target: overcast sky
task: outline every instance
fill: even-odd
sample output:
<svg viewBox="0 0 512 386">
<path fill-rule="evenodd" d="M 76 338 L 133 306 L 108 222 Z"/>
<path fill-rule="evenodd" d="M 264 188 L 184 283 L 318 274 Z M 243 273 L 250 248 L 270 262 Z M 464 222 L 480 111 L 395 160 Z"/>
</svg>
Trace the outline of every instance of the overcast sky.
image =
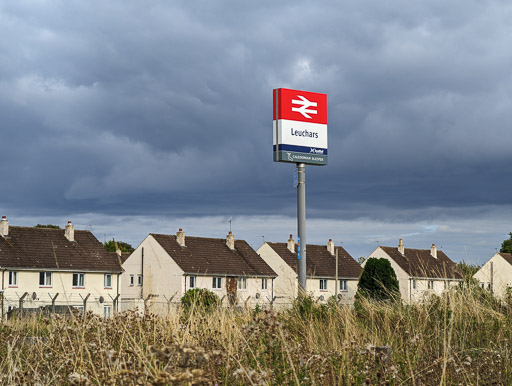
<svg viewBox="0 0 512 386">
<path fill-rule="evenodd" d="M 149 232 L 175 233 L 180 226 L 190 235 L 224 237 L 231 223 L 235 237 L 247 239 L 255 248 L 265 241 L 285 241 L 290 233 L 296 234 L 296 193 L 292 184 L 293 165 L 272 162 L 272 88 L 286 87 L 328 94 L 329 166 L 307 168 L 308 243 L 326 243 L 328 238 L 342 244 L 355 258 L 368 255 L 378 244 L 394 246 L 402 236 L 406 247 L 427 248 L 435 242 L 453 259 L 481 263 L 489 258 L 511 231 L 512 151 L 512 3 L 505 1 L 276 1 L 16 1 L 0 0 L 0 211 L 15 225 L 73 221 L 78 228 L 91 229 L 100 240 L 113 237 L 137 245 Z"/>
</svg>

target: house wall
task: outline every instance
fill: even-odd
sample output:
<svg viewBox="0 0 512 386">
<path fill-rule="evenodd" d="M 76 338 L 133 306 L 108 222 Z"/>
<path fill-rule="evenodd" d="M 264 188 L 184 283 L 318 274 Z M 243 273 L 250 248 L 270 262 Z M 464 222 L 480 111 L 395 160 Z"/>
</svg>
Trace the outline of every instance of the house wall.
<svg viewBox="0 0 512 386">
<path fill-rule="evenodd" d="M 277 276 L 274 282 L 274 296 L 276 297 L 275 302 L 276 305 L 289 305 L 296 298 L 298 291 L 298 276 L 290 266 L 266 243 L 263 243 L 256 251 L 265 262 L 276 272 Z"/>
<path fill-rule="evenodd" d="M 149 235 L 128 258 L 123 265 L 124 272 L 122 276 L 122 310 L 137 308 L 142 313 L 144 309 L 144 299 L 148 299 L 146 306 L 149 312 L 164 315 L 178 305 L 184 293 L 190 289 L 190 275 L 186 275 L 183 271 L 153 237 Z M 272 278 L 267 278 L 267 290 L 261 290 L 262 278 L 247 278 L 247 289 L 237 289 L 238 304 L 251 306 L 267 304 L 272 297 Z M 220 299 L 224 298 L 223 303 L 228 304 L 226 285 L 227 277 L 222 275 L 222 289 L 213 289 L 213 276 L 195 275 L 195 288 L 206 288 L 217 294 Z M 137 276 L 143 274 L 143 286 L 138 286 Z M 130 286 L 130 275 L 134 275 L 135 281 L 134 285 Z M 142 259 L 142 250 L 144 250 L 144 259 Z"/>
<path fill-rule="evenodd" d="M 119 292 L 118 281 L 119 273 L 112 273 L 112 288 L 105 288 L 104 281 L 104 273 L 94 273 L 79 271 L 75 273 L 84 273 L 84 288 L 75 288 L 72 286 L 73 282 L 73 272 L 64 272 L 44 271 L 47 272 L 52 272 L 52 286 L 39 286 L 39 275 L 40 271 L 17 271 L 17 286 L 9 286 L 9 271 L 3 271 L 3 277 L 4 301 L 3 308 L 5 316 L 10 307 L 19 308 L 19 300 L 26 291 L 28 293 L 23 302 L 23 309 L 44 307 L 52 304 L 51 298 L 58 294 L 55 303 L 56 306 L 64 306 L 83 307 L 83 298 L 90 294 L 86 304 L 86 310 L 94 313 L 103 316 L 105 312 L 105 307 L 110 307 L 110 316 L 115 312 L 113 301 Z M 103 303 L 100 302 L 100 298 L 103 298 Z"/>
<path fill-rule="evenodd" d="M 492 288 L 493 292 L 497 297 L 502 298 L 506 297 L 507 288 L 512 286 L 512 267 L 500 254 L 496 254 L 490 258 L 473 276 L 482 286 L 482 283 L 485 289 L 489 289 L 492 281 Z M 493 265 L 493 274 L 491 279 L 491 262 Z"/>
<path fill-rule="evenodd" d="M 278 276 L 275 280 L 274 291 L 276 298 L 275 305 L 290 306 L 293 301 L 296 297 L 298 292 L 298 276 L 293 270 L 268 244 L 265 243 L 256 251 L 270 267 L 276 272 Z M 308 278 L 306 281 L 306 292 L 314 298 L 319 300 L 322 295 L 325 303 L 330 297 L 335 295 L 335 279 L 331 278 L 327 279 L 327 290 L 320 290 L 320 278 Z M 340 277 L 339 279 L 347 279 L 347 291 L 342 291 L 338 288 L 342 304 L 353 304 L 355 294 L 357 290 L 357 286 L 358 280 L 353 278 L 344 278 Z"/>
<path fill-rule="evenodd" d="M 397 276 L 402 301 L 406 303 L 411 303 L 420 302 L 432 295 L 440 295 L 450 287 L 457 286 L 460 281 L 458 280 L 433 279 L 421 278 L 414 278 L 410 276 L 392 259 L 387 254 L 387 253 L 379 247 L 370 254 L 368 258 L 384 258 L 389 261 Z M 429 281 L 432 280 L 432 288 L 429 288 Z M 414 280 L 416 283 L 416 288 L 414 288 Z M 366 264 L 366 260 L 363 264 L 363 268 Z"/>
<path fill-rule="evenodd" d="M 328 301 L 330 297 L 335 296 L 336 286 L 335 279 L 331 278 L 327 279 L 327 290 L 320 290 L 320 282 L 321 278 L 311 278 L 306 280 L 306 287 L 307 293 L 315 299 L 319 300 L 322 295 L 324 302 Z M 344 278 L 340 277 L 338 280 L 338 294 L 341 295 L 340 303 L 345 304 L 353 304 L 355 295 L 357 288 L 358 280 L 351 278 Z M 347 280 L 347 290 L 342 292 L 339 282 L 341 280 Z"/>
<path fill-rule="evenodd" d="M 167 302 L 172 296 L 174 300 L 179 300 L 183 294 L 185 284 L 182 270 L 152 236 L 148 235 L 123 264 L 124 274 L 123 272 L 121 281 L 122 297 L 122 310 L 135 309 L 143 313 L 144 299 L 151 298 L 149 303 L 153 309 L 162 308 L 167 310 Z M 134 275 L 134 285 L 130 285 L 130 275 Z M 138 276 L 142 274 L 142 285 L 138 285 Z M 157 306 L 160 303 L 162 307 Z"/>
</svg>

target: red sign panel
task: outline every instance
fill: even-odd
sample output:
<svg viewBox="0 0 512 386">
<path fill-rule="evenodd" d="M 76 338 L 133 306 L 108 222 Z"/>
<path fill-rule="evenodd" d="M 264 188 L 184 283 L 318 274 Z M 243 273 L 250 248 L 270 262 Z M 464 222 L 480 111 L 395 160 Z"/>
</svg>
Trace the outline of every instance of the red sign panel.
<svg viewBox="0 0 512 386">
<path fill-rule="evenodd" d="M 327 124 L 327 94 L 319 93 L 281 88 L 274 90 L 273 101 L 274 99 L 274 109 L 273 120 L 279 120 L 281 119 L 322 124 Z M 277 109 L 277 118 L 276 115 L 276 107 Z"/>
</svg>

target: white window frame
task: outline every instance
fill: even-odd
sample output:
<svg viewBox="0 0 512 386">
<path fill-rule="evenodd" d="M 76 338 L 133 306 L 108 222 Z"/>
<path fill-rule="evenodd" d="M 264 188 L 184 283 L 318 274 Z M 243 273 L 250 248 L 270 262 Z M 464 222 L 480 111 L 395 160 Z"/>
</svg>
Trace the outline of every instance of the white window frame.
<svg viewBox="0 0 512 386">
<path fill-rule="evenodd" d="M 142 286 L 143 284 L 143 276 L 142 274 L 138 274 L 138 280 L 137 284 L 138 282 L 137 286 Z"/>
<path fill-rule="evenodd" d="M 434 280 L 428 280 L 427 286 L 429 287 L 427 288 L 433 290 L 434 288 Z"/>
<path fill-rule="evenodd" d="M 128 285 L 133 286 L 134 286 L 135 280 L 134 274 L 130 274 L 130 284 Z"/>
<path fill-rule="evenodd" d="M 247 288 L 247 278 L 245 277 L 238 277 L 237 284 L 238 290 L 246 290 Z"/>
<path fill-rule="evenodd" d="M 110 318 L 111 316 L 112 307 L 109 305 L 104 305 L 104 318 Z"/>
<path fill-rule="evenodd" d="M 416 279 L 413 279 L 412 282 L 412 289 L 417 289 L 417 283 Z"/>
<path fill-rule="evenodd" d="M 340 291 L 347 292 L 345 291 L 349 291 L 348 290 L 347 284 L 348 284 L 346 279 L 342 279 L 340 280 L 339 281 L 339 285 Z"/>
<path fill-rule="evenodd" d="M 72 283 L 72 287 L 75 288 L 85 288 L 85 274 L 83 273 L 73 273 Z M 75 286 L 75 276 L 77 280 L 77 284 Z"/>
<path fill-rule="evenodd" d="M 191 289 L 196 288 L 196 276 L 189 276 L 189 288 Z"/>
<path fill-rule="evenodd" d="M 218 290 L 222 289 L 222 277 L 213 277 L 212 282 L 212 288 Z"/>
<path fill-rule="evenodd" d="M 51 288 L 52 286 L 52 272 L 45 271 L 41 271 L 40 273 L 39 271 L 39 287 L 46 288 Z M 43 284 L 41 283 L 42 281 L 43 283 Z"/>
<path fill-rule="evenodd" d="M 261 289 L 263 290 L 267 290 L 268 288 L 268 279 L 266 278 L 262 278 L 262 282 Z"/>
<path fill-rule="evenodd" d="M 17 288 L 18 286 L 17 275 L 17 271 L 9 271 L 8 286 L 12 288 Z"/>
<path fill-rule="evenodd" d="M 111 289 L 112 287 L 112 274 L 108 273 L 104 274 L 104 288 L 107 289 Z M 109 278 L 110 282 L 110 284 L 107 283 L 107 278 Z"/>
<path fill-rule="evenodd" d="M 327 285 L 327 279 L 319 279 L 319 285 L 320 291 L 326 291 L 328 290 Z"/>
</svg>

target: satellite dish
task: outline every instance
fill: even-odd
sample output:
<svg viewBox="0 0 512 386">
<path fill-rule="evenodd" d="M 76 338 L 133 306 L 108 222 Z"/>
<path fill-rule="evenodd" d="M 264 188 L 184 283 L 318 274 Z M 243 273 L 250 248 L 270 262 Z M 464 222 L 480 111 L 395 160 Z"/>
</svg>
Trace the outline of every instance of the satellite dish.
<svg viewBox="0 0 512 386">
<path fill-rule="evenodd" d="M 100 296 L 99 298 L 99 302 L 102 303 L 104 303 L 105 300 L 103 296 Z"/>
<path fill-rule="evenodd" d="M 322 294 L 319 298 L 320 301 L 324 301 L 324 297 Z"/>
<path fill-rule="evenodd" d="M 37 298 L 37 293 L 35 292 L 33 292 L 32 297 L 33 300 L 36 300 Z"/>
<path fill-rule="evenodd" d="M 256 293 L 255 297 L 256 299 L 260 299 L 261 296 L 260 293 Z"/>
<path fill-rule="evenodd" d="M 340 301 L 341 300 L 343 296 L 341 295 L 343 294 L 338 294 L 337 297 Z"/>
</svg>

